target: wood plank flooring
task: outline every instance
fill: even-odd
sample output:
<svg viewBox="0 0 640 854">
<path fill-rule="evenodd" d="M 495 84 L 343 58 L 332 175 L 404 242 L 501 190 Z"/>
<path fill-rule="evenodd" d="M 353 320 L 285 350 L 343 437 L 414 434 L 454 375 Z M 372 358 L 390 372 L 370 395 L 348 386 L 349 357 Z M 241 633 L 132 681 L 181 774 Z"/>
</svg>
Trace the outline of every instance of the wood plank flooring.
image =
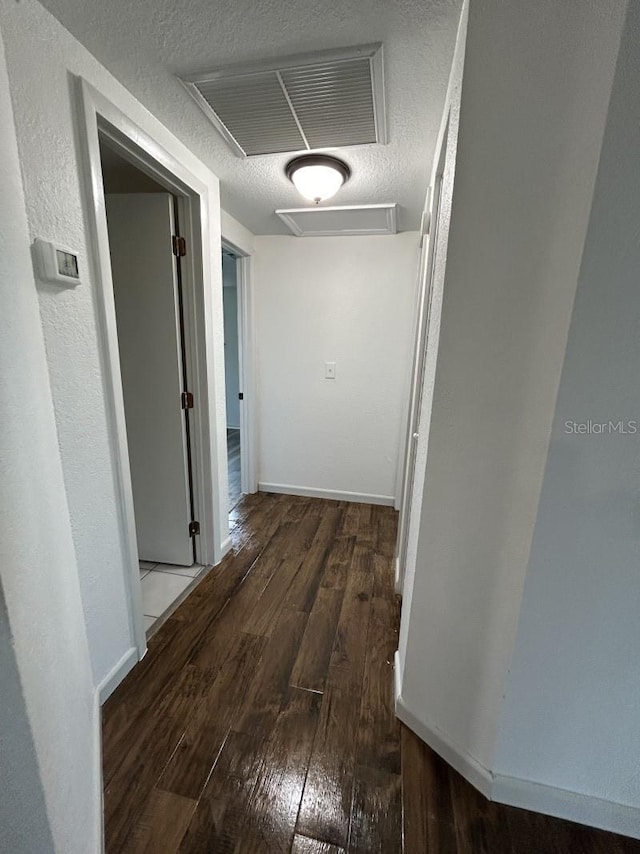
<svg viewBox="0 0 640 854">
<path fill-rule="evenodd" d="M 392 662 L 397 643 L 399 608 L 393 589 L 391 564 L 397 516 L 391 508 L 260 494 L 245 497 L 231 512 L 234 548 L 221 564 L 211 571 L 151 640 L 147 654 L 103 708 L 106 851 L 110 854 L 148 852 L 155 854 L 285 854 L 345 854 L 349 852 L 396 854 L 624 854 L 640 851 L 640 843 L 554 819 L 489 803 L 393 716 Z"/>
</svg>

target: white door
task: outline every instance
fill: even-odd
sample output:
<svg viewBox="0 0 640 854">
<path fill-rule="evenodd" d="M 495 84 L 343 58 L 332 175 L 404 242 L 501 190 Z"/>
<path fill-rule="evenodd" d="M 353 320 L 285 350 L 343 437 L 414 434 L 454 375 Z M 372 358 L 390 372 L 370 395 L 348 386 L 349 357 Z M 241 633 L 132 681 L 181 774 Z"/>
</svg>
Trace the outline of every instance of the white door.
<svg viewBox="0 0 640 854">
<path fill-rule="evenodd" d="M 173 253 L 174 216 L 173 199 L 168 193 L 114 194 L 106 196 L 106 204 L 126 423 L 139 557 L 144 560 L 185 565 L 193 564 L 193 546 L 188 527 L 192 519 L 186 419 L 182 404 L 184 385 L 177 261 Z"/>
</svg>

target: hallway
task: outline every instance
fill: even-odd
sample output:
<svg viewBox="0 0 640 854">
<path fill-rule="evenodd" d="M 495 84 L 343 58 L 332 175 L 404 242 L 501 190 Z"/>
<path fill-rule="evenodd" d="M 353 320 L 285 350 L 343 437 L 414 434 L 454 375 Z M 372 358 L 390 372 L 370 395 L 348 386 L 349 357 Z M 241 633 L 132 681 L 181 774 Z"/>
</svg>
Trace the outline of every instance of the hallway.
<svg viewBox="0 0 640 854">
<path fill-rule="evenodd" d="M 394 717 L 392 660 L 397 644 L 398 602 L 393 592 L 392 558 L 397 516 L 391 508 L 270 494 L 245 496 L 232 513 L 234 550 L 211 572 L 150 641 L 149 652 L 104 706 L 103 738 L 107 853 L 152 851 L 158 854 L 293 852 L 297 854 L 338 854 L 342 852 L 498 854 L 565 854 L 570 851 L 616 854 L 640 851 L 640 843 L 551 818 L 489 803 Z"/>
</svg>

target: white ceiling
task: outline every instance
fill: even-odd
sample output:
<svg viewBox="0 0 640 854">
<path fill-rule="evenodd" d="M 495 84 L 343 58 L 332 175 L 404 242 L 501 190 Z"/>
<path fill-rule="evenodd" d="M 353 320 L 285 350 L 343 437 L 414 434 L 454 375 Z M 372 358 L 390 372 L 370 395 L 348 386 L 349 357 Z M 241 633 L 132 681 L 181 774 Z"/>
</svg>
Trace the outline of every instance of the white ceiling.
<svg viewBox="0 0 640 854">
<path fill-rule="evenodd" d="M 287 233 L 274 210 L 300 206 L 301 199 L 282 171 L 290 155 L 271 155 L 242 159 L 233 154 L 175 77 L 232 63 L 252 62 L 294 54 L 381 41 L 384 46 L 389 143 L 341 149 L 339 154 L 352 168 L 352 179 L 328 204 L 344 205 L 398 202 L 398 230 L 418 229 L 452 58 L 461 0 L 238 0 L 107 0 L 41 0 L 46 7 L 128 88 L 172 130 L 182 121 L 190 127 L 189 142 L 195 153 L 208 163 L 221 180 L 222 206 L 256 234 Z"/>
</svg>

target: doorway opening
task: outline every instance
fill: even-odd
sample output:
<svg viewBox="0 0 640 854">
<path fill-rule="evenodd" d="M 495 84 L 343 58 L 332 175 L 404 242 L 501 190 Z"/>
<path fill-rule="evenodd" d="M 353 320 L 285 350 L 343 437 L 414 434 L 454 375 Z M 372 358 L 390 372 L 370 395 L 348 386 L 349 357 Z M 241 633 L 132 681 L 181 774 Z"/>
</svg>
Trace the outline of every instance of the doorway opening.
<svg viewBox="0 0 640 854">
<path fill-rule="evenodd" d="M 187 355 L 188 331 L 184 308 L 183 259 L 186 252 L 185 239 L 180 230 L 180 198 L 127 160 L 100 133 L 99 140 L 112 277 L 118 349 L 123 398 L 145 631 L 149 633 L 161 623 L 187 595 L 205 566 L 199 561 L 198 524 L 195 502 L 193 395 Z"/>
<path fill-rule="evenodd" d="M 243 495 L 242 476 L 241 408 L 243 399 L 240 374 L 241 356 L 241 333 L 239 308 L 238 259 L 235 253 L 223 246 L 222 253 L 224 336 L 226 399 L 226 422 L 229 504 L 230 513 Z"/>
</svg>

